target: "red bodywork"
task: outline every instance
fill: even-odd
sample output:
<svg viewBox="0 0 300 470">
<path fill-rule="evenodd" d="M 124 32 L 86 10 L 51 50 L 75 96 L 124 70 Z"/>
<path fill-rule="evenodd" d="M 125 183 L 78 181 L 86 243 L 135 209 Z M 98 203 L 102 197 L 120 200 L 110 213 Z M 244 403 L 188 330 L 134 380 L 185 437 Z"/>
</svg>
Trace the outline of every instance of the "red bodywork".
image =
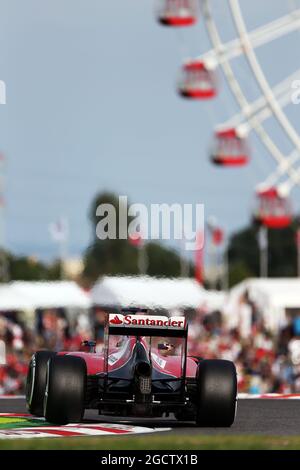
<svg viewBox="0 0 300 470">
<path fill-rule="evenodd" d="M 156 348 L 152 347 L 151 354 L 152 367 L 159 372 L 178 378 L 181 378 L 182 363 L 182 356 L 165 356 Z M 108 356 L 108 372 L 111 372 L 120 368 L 123 367 L 132 355 L 136 340 L 136 337 L 128 337 L 123 345 L 119 348 L 113 348 Z M 83 358 L 87 367 L 87 375 L 95 375 L 105 371 L 105 353 L 74 352 L 60 352 L 59 355 L 70 355 Z M 187 357 L 186 366 L 186 378 L 196 378 L 197 362 L 192 357 Z M 149 355 L 150 349 L 146 340 L 142 339 L 142 344 Z"/>
</svg>

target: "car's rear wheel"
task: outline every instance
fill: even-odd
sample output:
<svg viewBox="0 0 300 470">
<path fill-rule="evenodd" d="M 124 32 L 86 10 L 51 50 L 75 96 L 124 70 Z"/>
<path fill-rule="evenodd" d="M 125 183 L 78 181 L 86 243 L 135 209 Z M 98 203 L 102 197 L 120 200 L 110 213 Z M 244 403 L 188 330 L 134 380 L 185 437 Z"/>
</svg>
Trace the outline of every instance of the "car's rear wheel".
<svg viewBox="0 0 300 470">
<path fill-rule="evenodd" d="M 56 356 L 49 361 L 47 369 L 47 379 L 44 406 L 44 414 L 47 421 L 51 423 L 58 424 L 76 423 L 81 421 L 83 417 L 85 405 L 85 398 L 87 375 L 87 370 L 85 361 L 80 357 L 64 355 L 66 356 Z"/>
<path fill-rule="evenodd" d="M 231 361 L 221 360 L 203 360 L 198 364 L 197 373 L 197 378 L 196 411 L 196 422 L 198 426 L 209 427 L 230 427 L 234 422 L 236 410 L 237 384 L 237 379 L 235 366 Z"/>
<path fill-rule="evenodd" d="M 38 416 L 43 416 L 43 409 L 44 399 L 46 384 L 46 376 L 47 364 L 48 360 L 56 355 L 56 352 L 46 351 L 37 351 L 32 357 L 30 362 L 27 376 L 26 387 L 26 402 L 28 411 L 32 414 Z"/>
</svg>

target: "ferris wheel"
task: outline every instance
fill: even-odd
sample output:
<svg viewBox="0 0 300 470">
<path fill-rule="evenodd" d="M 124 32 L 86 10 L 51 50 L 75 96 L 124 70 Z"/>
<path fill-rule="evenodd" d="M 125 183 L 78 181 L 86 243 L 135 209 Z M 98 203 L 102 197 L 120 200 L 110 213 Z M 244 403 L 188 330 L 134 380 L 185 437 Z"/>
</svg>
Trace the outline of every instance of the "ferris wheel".
<svg viewBox="0 0 300 470">
<path fill-rule="evenodd" d="M 257 205 L 254 216 L 261 226 L 273 229 L 288 227 L 292 220 L 292 211 L 289 196 L 294 187 L 300 185 L 300 137 L 285 109 L 291 104 L 292 87 L 296 80 L 300 80 L 300 55 L 299 68 L 295 67 L 293 73 L 288 73 L 277 83 L 271 84 L 259 59 L 258 51 L 264 45 L 273 44 L 274 63 L 282 66 L 283 60 L 276 55 L 277 41 L 285 38 L 292 34 L 300 34 L 300 7 L 295 0 L 280 0 L 286 10 L 253 30 L 248 27 L 247 17 L 244 12 L 245 0 L 223 0 L 222 5 L 230 19 L 234 32 L 234 39 L 223 40 L 222 25 L 216 18 L 213 0 L 158 0 L 157 19 L 160 24 L 172 28 L 191 28 L 197 24 L 206 29 L 211 45 L 211 49 L 195 57 L 185 59 L 181 65 L 180 74 L 177 87 L 178 94 L 183 98 L 189 100 L 212 100 L 222 93 L 222 81 L 225 79 L 240 112 L 229 116 L 226 121 L 216 124 L 213 130 L 213 145 L 209 157 L 213 165 L 229 168 L 247 166 L 255 149 L 251 144 L 254 134 L 273 161 L 273 169 L 263 181 L 256 185 L 255 190 Z M 242 79 L 237 75 L 233 66 L 233 61 L 242 56 L 247 64 L 247 78 Z M 251 79 L 259 92 L 255 99 L 250 100 L 245 92 L 245 82 Z M 272 118 L 281 132 L 271 134 L 266 125 Z M 283 138 L 287 142 L 288 152 L 281 144 Z"/>
</svg>

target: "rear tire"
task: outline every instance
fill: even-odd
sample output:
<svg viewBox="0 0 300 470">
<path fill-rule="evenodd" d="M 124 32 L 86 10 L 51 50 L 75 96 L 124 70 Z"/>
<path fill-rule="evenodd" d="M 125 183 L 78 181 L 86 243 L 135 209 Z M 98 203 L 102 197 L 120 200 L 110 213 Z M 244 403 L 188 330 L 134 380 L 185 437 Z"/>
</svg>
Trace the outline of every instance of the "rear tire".
<svg viewBox="0 0 300 470">
<path fill-rule="evenodd" d="M 206 427 L 230 427 L 234 422 L 236 410 L 237 384 L 237 379 L 235 366 L 231 361 L 221 360 L 203 360 L 198 364 L 197 373 L 197 387 L 196 406 L 197 410 L 196 417 L 196 425 Z"/>
<path fill-rule="evenodd" d="M 44 407 L 44 414 L 47 422 L 57 424 L 64 424 L 81 422 L 83 417 L 84 411 L 87 375 L 87 370 L 85 361 L 81 357 L 67 356 L 57 356 L 49 361 L 47 371 L 47 380 Z"/>
<path fill-rule="evenodd" d="M 37 351 L 32 357 L 30 362 L 27 376 L 26 387 L 26 402 L 28 411 L 32 414 L 36 416 L 43 416 L 43 408 L 46 384 L 46 376 L 47 364 L 48 360 L 56 355 L 56 352 L 46 351 Z"/>
</svg>

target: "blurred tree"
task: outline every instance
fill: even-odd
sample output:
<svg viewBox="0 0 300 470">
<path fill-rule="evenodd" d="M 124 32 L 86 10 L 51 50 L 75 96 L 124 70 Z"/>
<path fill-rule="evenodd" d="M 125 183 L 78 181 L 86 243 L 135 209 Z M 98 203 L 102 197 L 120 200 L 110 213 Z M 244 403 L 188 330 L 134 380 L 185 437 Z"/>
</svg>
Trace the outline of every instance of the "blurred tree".
<svg viewBox="0 0 300 470">
<path fill-rule="evenodd" d="M 34 258 L 30 257 L 19 257 L 12 255 L 8 255 L 8 267 L 9 279 L 13 280 L 36 281 L 48 279 L 48 266 L 47 266 Z"/>
<path fill-rule="evenodd" d="M 257 277 L 259 276 L 260 257 L 259 253 L 258 232 L 258 226 L 253 222 L 250 226 L 232 235 L 229 244 L 230 286 L 250 276 Z M 268 231 L 268 269 L 270 277 L 292 277 L 297 275 L 297 262 L 296 231 L 300 224 L 300 220 L 297 216 L 289 228 L 278 230 L 276 229 Z"/>
<path fill-rule="evenodd" d="M 229 242 L 228 254 L 230 270 L 240 271 L 240 276 L 246 275 L 250 273 L 257 277 L 259 273 L 259 249 L 257 236 L 258 234 L 257 226 L 252 225 L 232 235 Z M 236 281 L 239 281 L 238 276 Z"/>
<path fill-rule="evenodd" d="M 107 216 L 107 212 L 100 216 L 97 216 L 97 209 L 100 205 L 109 204 L 115 209 L 116 235 L 118 238 L 119 228 L 127 231 L 130 220 L 129 216 L 127 222 L 123 220 L 123 226 L 120 227 L 119 214 L 120 216 L 119 198 L 114 194 L 107 191 L 96 196 L 92 204 L 90 212 L 90 219 L 92 223 L 92 234 L 93 242 L 87 250 L 85 256 L 85 266 L 83 276 L 91 281 L 96 280 L 100 275 L 107 274 L 137 274 L 137 252 L 135 248 L 128 243 L 127 239 L 108 239 L 102 240 L 97 237 L 97 227 L 99 223 L 105 222 L 105 217 Z"/>
<path fill-rule="evenodd" d="M 107 213 L 97 215 L 97 208 L 102 204 L 110 204 L 115 208 L 116 218 L 116 234 L 118 238 L 119 229 L 127 233 L 129 224 L 133 217 L 128 217 L 121 227 L 119 217 L 120 213 L 119 200 L 118 196 L 109 192 L 105 192 L 96 196 L 92 204 L 90 212 L 90 219 L 92 223 L 92 234 L 93 242 L 86 251 L 84 262 L 85 266 L 83 274 L 83 281 L 93 282 L 101 275 L 107 274 L 108 275 L 124 274 L 131 275 L 138 274 L 138 248 L 129 243 L 127 239 L 108 239 L 102 240 L 97 237 L 97 228 L 100 222 L 102 229 L 104 224 Z M 165 248 L 157 243 L 147 243 L 146 248 L 148 260 L 148 265 L 147 274 L 161 276 L 179 276 L 180 270 L 180 259 L 177 253 L 173 250 Z"/>
<path fill-rule="evenodd" d="M 56 261 L 49 265 L 40 261 L 34 257 L 26 256 L 17 256 L 5 251 L 5 276 L 4 272 L 0 270 L 0 283 L 7 282 L 11 280 L 37 281 L 48 280 L 60 280 L 60 263 Z"/>
<path fill-rule="evenodd" d="M 181 268 L 180 263 L 180 258 L 174 250 L 166 248 L 157 243 L 151 242 L 147 244 L 148 268 L 148 275 L 154 276 L 179 277 Z"/>
<path fill-rule="evenodd" d="M 242 281 L 251 277 L 255 277 L 253 273 L 248 268 L 246 264 L 242 261 L 237 261 L 231 264 L 229 271 L 229 286 L 233 286 L 238 283 Z"/>
<path fill-rule="evenodd" d="M 61 280 L 61 260 L 54 260 L 54 261 L 49 267 L 48 265 L 47 274 L 47 280 L 51 281 L 60 280 Z"/>
</svg>

